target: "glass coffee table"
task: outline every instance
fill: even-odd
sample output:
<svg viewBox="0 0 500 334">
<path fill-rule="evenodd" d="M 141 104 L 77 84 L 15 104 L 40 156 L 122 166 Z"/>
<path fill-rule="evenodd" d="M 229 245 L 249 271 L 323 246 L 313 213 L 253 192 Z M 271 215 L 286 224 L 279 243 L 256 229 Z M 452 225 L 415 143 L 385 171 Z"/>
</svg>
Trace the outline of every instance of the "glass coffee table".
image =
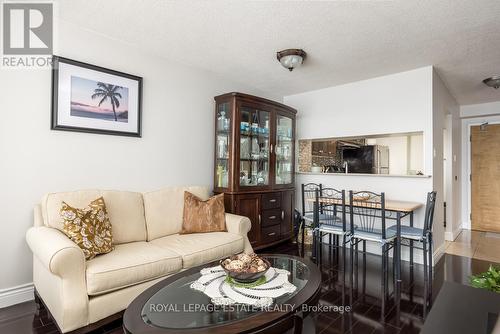
<svg viewBox="0 0 500 334">
<path fill-rule="evenodd" d="M 244 332 L 249 333 L 282 333 L 293 327 L 302 327 L 302 318 L 308 314 L 308 306 L 313 306 L 318 304 L 321 281 L 321 274 L 317 266 L 307 259 L 286 255 L 279 255 L 263 254 L 262 256 L 269 260 L 273 267 L 288 270 L 290 274 L 288 280 L 298 288 L 292 293 L 276 298 L 274 304 L 264 309 L 241 304 L 228 305 L 224 306 L 214 305 L 204 293 L 190 288 L 191 283 L 201 277 L 200 269 L 218 265 L 218 261 L 193 268 L 176 274 L 165 279 L 146 290 L 135 299 L 126 310 L 123 317 L 123 326 L 125 333 L 185 333 L 215 333 L 219 334 Z"/>
</svg>

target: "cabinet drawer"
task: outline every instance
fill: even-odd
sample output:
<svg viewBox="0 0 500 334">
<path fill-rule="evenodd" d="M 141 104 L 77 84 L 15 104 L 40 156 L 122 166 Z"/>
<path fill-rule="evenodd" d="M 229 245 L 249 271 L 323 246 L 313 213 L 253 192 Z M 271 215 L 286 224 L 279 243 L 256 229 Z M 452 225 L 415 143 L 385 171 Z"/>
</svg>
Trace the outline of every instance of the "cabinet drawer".
<svg viewBox="0 0 500 334">
<path fill-rule="evenodd" d="M 280 208 L 281 206 L 281 194 L 282 193 L 279 192 L 275 193 L 266 193 L 262 195 L 262 208 L 263 210 L 268 209 Z"/>
<path fill-rule="evenodd" d="M 281 233 L 280 229 L 280 225 L 276 225 L 268 227 L 263 227 L 261 231 L 261 239 L 263 243 L 267 243 L 275 241 L 280 239 L 281 237 L 280 233 Z"/>
<path fill-rule="evenodd" d="M 268 210 L 264 210 L 262 213 L 262 226 L 270 226 L 274 225 L 279 224 L 282 222 L 282 213 L 281 209 L 272 209 Z"/>
</svg>

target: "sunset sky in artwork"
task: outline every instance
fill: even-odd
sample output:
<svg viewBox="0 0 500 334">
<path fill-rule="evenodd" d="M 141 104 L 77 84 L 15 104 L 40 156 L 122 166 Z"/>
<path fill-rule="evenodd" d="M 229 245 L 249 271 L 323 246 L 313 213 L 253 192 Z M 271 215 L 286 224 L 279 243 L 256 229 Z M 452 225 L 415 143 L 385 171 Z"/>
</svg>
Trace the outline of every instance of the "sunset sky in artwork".
<svg viewBox="0 0 500 334">
<path fill-rule="evenodd" d="M 75 76 L 71 76 L 71 103 L 74 104 L 87 105 L 83 107 L 89 111 L 107 113 L 112 112 L 112 107 L 109 99 L 102 104 L 99 108 L 98 103 L 100 102 L 101 98 L 92 99 L 91 97 L 97 87 L 97 82 L 95 81 Z M 128 88 L 124 87 L 117 91 L 123 96 L 119 99 L 120 105 L 116 112 L 128 111 Z"/>
</svg>

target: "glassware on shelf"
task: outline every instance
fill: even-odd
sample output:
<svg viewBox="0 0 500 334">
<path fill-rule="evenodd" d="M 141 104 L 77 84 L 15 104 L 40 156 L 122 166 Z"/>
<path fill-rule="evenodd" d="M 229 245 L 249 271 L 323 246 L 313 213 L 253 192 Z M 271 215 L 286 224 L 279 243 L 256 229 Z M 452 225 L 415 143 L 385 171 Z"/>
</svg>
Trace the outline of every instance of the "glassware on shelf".
<svg viewBox="0 0 500 334">
<path fill-rule="evenodd" d="M 227 188 L 229 183 L 230 154 L 229 149 L 229 144 L 231 140 L 230 126 L 231 122 L 231 116 L 229 109 L 230 104 L 225 102 L 226 103 L 219 104 L 217 108 L 216 121 L 216 139 L 215 143 L 216 171 L 215 183 L 217 187 Z"/>
<path fill-rule="evenodd" d="M 218 158 L 227 158 L 227 137 L 219 137 L 218 144 Z"/>
<path fill-rule="evenodd" d="M 252 155 L 252 159 L 259 159 L 260 154 L 260 150 L 259 146 L 258 139 L 254 137 L 253 139 L 252 137 L 251 147 Z"/>
<path fill-rule="evenodd" d="M 252 134 L 259 134 L 259 128 L 258 123 L 254 122 L 256 123 L 252 123 L 251 127 L 252 131 Z"/>
<path fill-rule="evenodd" d="M 286 161 L 288 161 L 290 158 L 290 147 L 289 145 L 285 145 L 282 150 L 283 159 Z"/>
<path fill-rule="evenodd" d="M 220 115 L 217 120 L 217 127 L 219 131 L 227 131 L 229 128 L 229 120 L 226 116 L 226 113 L 223 109 L 221 112 L 220 110 Z"/>
<path fill-rule="evenodd" d="M 240 170 L 240 184 L 243 185 L 247 185 L 248 183 L 248 172 L 246 170 L 242 170 L 241 172 Z"/>
<path fill-rule="evenodd" d="M 224 119 L 223 121 L 224 115 L 226 113 L 222 112 L 221 113 L 217 120 L 217 128 L 220 132 L 221 129 L 223 129 L 224 123 Z"/>
<path fill-rule="evenodd" d="M 246 137 L 241 137 L 240 140 L 240 158 L 245 159 L 249 159 L 250 157 L 250 138 Z"/>
<path fill-rule="evenodd" d="M 270 145 L 271 141 L 268 137 L 271 117 L 271 112 L 262 110 L 257 110 L 250 107 L 242 107 L 240 110 L 240 122 L 239 126 L 240 132 L 240 185 L 243 186 L 261 186 L 269 184 L 269 173 Z"/>
<path fill-rule="evenodd" d="M 226 188 L 228 185 L 228 172 L 223 165 L 218 165 L 217 168 L 217 173 L 218 179 L 217 183 L 218 187 Z"/>
<path fill-rule="evenodd" d="M 260 171 L 257 176 L 257 185 L 264 185 L 268 183 L 268 172 L 266 171 Z"/>
<path fill-rule="evenodd" d="M 241 133 L 246 134 L 249 132 L 250 128 L 249 123 L 247 122 L 242 122 L 244 121 L 240 122 L 240 129 Z"/>
<path fill-rule="evenodd" d="M 275 148 L 276 156 L 276 184 L 288 184 L 292 182 L 292 163 L 293 127 L 293 121 L 291 118 L 281 115 L 277 115 L 276 140 L 276 150 Z"/>
</svg>

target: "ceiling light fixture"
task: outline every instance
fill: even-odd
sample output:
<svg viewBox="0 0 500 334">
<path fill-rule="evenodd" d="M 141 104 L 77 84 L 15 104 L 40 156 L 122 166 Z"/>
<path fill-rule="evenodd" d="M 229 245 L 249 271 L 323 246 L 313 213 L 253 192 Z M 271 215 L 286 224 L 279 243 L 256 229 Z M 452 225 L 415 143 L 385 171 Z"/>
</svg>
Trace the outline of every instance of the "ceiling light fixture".
<svg viewBox="0 0 500 334">
<path fill-rule="evenodd" d="M 497 75 L 483 80 L 483 83 L 490 87 L 492 87 L 496 89 L 500 88 L 500 75 Z"/>
<path fill-rule="evenodd" d="M 300 49 L 288 49 L 277 52 L 277 58 L 281 65 L 286 68 L 290 71 L 293 71 L 293 69 L 301 65 L 306 57 L 306 53 L 304 50 Z"/>
</svg>

